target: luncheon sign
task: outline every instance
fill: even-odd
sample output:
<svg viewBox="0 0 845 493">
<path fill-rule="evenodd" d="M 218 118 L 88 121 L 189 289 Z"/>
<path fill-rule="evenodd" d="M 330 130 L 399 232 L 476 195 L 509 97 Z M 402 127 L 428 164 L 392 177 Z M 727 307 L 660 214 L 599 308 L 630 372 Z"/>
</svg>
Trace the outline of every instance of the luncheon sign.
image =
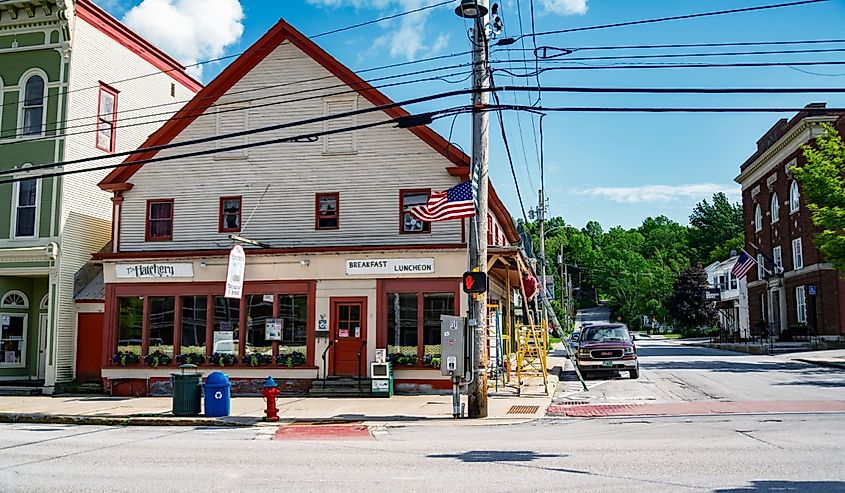
<svg viewBox="0 0 845 493">
<path fill-rule="evenodd" d="M 360 259 L 347 260 L 346 265 L 346 269 L 347 275 L 391 275 L 414 274 L 431 274 L 435 272 L 434 262 L 434 258 L 402 259 L 374 259 Z"/>
</svg>

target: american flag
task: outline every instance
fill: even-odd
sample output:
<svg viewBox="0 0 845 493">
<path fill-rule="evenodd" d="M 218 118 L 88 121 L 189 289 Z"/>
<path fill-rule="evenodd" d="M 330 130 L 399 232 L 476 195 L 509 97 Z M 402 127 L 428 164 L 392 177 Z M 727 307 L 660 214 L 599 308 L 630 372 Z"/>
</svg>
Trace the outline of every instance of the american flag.
<svg viewBox="0 0 845 493">
<path fill-rule="evenodd" d="M 445 191 L 437 192 L 431 194 L 426 205 L 422 206 L 413 207 L 410 212 L 413 216 L 422 221 L 429 222 L 433 222 L 466 218 L 475 215 L 475 206 L 471 187 L 471 183 L 468 181 L 459 184 Z"/>
<path fill-rule="evenodd" d="M 741 278 L 745 277 L 750 270 L 757 264 L 756 260 L 749 255 L 743 251 L 740 255 L 735 264 L 732 270 L 732 274 L 737 278 Z"/>
</svg>

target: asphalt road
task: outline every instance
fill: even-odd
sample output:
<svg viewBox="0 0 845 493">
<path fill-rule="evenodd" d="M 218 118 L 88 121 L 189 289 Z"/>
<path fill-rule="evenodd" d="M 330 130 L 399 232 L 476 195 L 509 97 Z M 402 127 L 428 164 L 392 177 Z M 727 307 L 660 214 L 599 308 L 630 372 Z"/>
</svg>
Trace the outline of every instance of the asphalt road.
<svg viewBox="0 0 845 493">
<path fill-rule="evenodd" d="M 676 341 L 643 339 L 636 341 L 641 370 L 639 380 L 629 380 L 627 373 L 622 373 L 609 380 L 595 379 L 588 380 L 589 391 L 556 396 L 555 401 L 563 404 L 568 400 L 587 401 L 593 403 L 610 403 L 691 402 L 717 400 L 734 401 L 800 401 L 845 400 L 845 370 L 825 368 L 790 360 L 783 356 L 760 356 L 693 346 Z"/>
<path fill-rule="evenodd" d="M 231 429 L 203 428 L 78 427 L 59 425 L 0 425 L 0 492 L 227 492 L 297 491 L 390 492 L 421 491 L 474 492 L 485 491 L 662 492 L 845 492 L 845 413 L 806 412 L 798 414 L 757 414 L 706 416 L 603 418 L 548 418 L 524 424 L 492 426 L 463 421 L 441 421 L 434 424 L 406 423 L 360 431 L 358 438 L 341 439 L 336 430 L 325 426 L 308 427 L 310 440 L 278 439 L 276 426 Z M 606 401 L 706 402 L 712 400 L 795 400 L 845 399 L 845 371 L 819 368 L 775 358 L 743 355 L 683 346 L 673 342 L 644 342 L 639 347 L 643 358 L 641 380 L 590 381 L 592 397 Z"/>
</svg>

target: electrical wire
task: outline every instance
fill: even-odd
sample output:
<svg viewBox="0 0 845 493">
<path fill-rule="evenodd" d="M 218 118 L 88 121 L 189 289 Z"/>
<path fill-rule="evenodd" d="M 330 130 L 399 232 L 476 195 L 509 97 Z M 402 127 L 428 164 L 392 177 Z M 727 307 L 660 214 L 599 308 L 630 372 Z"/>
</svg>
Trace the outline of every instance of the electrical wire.
<svg viewBox="0 0 845 493">
<path fill-rule="evenodd" d="M 534 32 L 520 35 L 533 37 L 595 30 L 630 26 L 664 22 L 730 14 L 767 10 L 788 7 L 828 2 L 828 0 L 801 0 L 801 1 L 742 8 L 707 12 L 649 19 L 607 24 L 563 29 L 541 32 Z M 518 39 L 512 39 L 511 43 L 516 41 Z"/>
<path fill-rule="evenodd" d="M 209 108 L 218 108 L 216 114 L 222 114 L 237 111 L 294 103 L 333 96 L 364 92 L 398 86 L 439 80 L 449 83 L 459 83 L 466 79 L 455 81 L 448 81 L 443 77 L 460 76 L 466 72 L 455 72 L 445 75 L 378 85 L 370 87 L 354 88 L 352 84 L 342 83 L 321 88 L 321 90 L 347 86 L 347 90 L 328 93 L 313 94 L 316 89 L 305 89 L 287 93 L 275 94 L 240 100 L 232 100 L 217 104 L 213 104 L 176 112 L 163 112 L 123 118 L 115 121 L 115 127 L 123 129 L 171 121 L 197 118 L 203 115 Z M 383 77 L 370 80 L 374 82 L 429 73 L 457 67 L 466 67 L 472 65 L 468 63 Z M 97 133 L 98 129 L 94 128 L 75 132 L 67 132 L 27 139 L 27 141 L 37 141 L 50 140 L 72 136 Z M 288 96 L 295 96 L 301 94 L 311 94 L 308 96 L 247 106 L 237 106 L 247 103 L 263 100 Z M 64 127 L 66 129 L 96 127 L 100 122 L 94 122 Z M 0 147 L 18 143 L 17 139 L 4 142 L 0 140 Z M 165 115 L 165 119 L 151 120 L 146 118 Z M 131 120 L 145 120 L 138 123 L 124 123 Z M 222 108 L 229 105 L 228 109 Z M 119 120 L 121 124 L 117 125 Z"/>
<path fill-rule="evenodd" d="M 520 207 L 524 219 L 527 223 L 528 219 L 522 197 L 516 172 L 504 124 L 503 111 L 499 110 L 496 113 L 498 117 L 502 138 L 513 180 Z M 499 97 L 496 91 L 491 92 L 497 106 L 500 105 Z M 495 85 L 492 74 L 490 74 L 491 87 L 495 87 Z"/>
<path fill-rule="evenodd" d="M 105 155 L 93 156 L 60 162 L 35 165 L 26 168 L 26 173 L 39 170 L 85 163 L 156 152 L 163 150 L 211 142 L 267 132 L 303 126 L 409 106 L 420 103 L 485 92 L 519 91 L 526 92 L 537 92 L 537 86 L 498 86 L 478 89 L 464 89 L 448 91 L 381 105 L 377 105 L 327 116 L 314 117 L 296 121 L 276 124 L 252 129 L 164 144 L 138 148 L 134 150 Z M 562 107 L 554 108 L 513 105 L 488 105 L 485 110 L 507 109 L 537 112 L 558 111 L 580 112 L 587 111 L 646 112 L 795 112 L 800 111 L 817 113 L 844 111 L 839 109 L 823 108 L 618 108 L 596 107 Z M 656 89 L 652 88 L 645 91 L 674 91 L 678 93 L 686 93 L 690 91 L 727 93 L 728 90 L 737 93 L 788 93 L 792 91 L 803 92 L 808 90 L 800 89 L 763 89 L 759 88 L 745 89 Z M 572 92 L 583 88 L 549 86 L 542 89 L 547 92 Z M 845 92 L 845 89 L 815 88 L 808 92 Z M 0 170 L 0 176 L 21 173 L 20 169 Z M 130 166 L 141 161 L 127 161 L 124 165 Z M 644 89 L 626 88 L 630 92 L 644 91 Z M 611 91 L 617 90 L 610 88 L 592 88 Z M 40 178 L 40 174 L 29 178 Z M 231 150 L 238 150 L 246 147 L 239 147 Z M 280 141 L 290 141 L 290 137 Z M 444 110 L 432 114 L 441 114 Z M 224 152 L 219 149 L 214 152 Z M 463 106 L 456 109 L 463 110 Z"/>
<path fill-rule="evenodd" d="M 794 50 L 771 50 L 720 52 L 672 53 L 637 55 L 616 55 L 584 57 L 574 57 L 558 58 L 563 55 L 556 55 L 552 57 L 539 57 L 544 62 L 564 62 L 585 61 L 608 60 L 643 59 L 684 58 L 688 57 L 693 58 L 702 57 L 725 56 L 779 55 L 790 54 L 809 54 L 832 53 L 840 53 L 845 52 L 845 47 L 841 48 L 808 49 Z M 541 47 L 537 50 L 542 50 L 549 47 Z M 512 60 L 509 56 L 508 61 Z"/>
<path fill-rule="evenodd" d="M 313 35 L 307 38 L 312 40 L 321 37 L 369 25 L 374 24 L 438 7 L 451 3 L 451 0 L 447 0 L 419 8 L 356 24 Z M 107 82 L 107 84 L 113 86 L 122 83 L 176 71 L 183 73 L 185 68 L 196 67 L 240 56 L 246 52 L 240 52 L 212 59 L 200 61 L 189 65 L 185 65 L 180 68 L 176 68 L 151 72 L 134 77 Z M 77 88 L 60 92 L 56 95 L 58 96 L 86 90 L 97 89 L 101 86 L 99 85 Z"/>
<path fill-rule="evenodd" d="M 824 40 L 795 40 L 773 41 L 730 42 L 691 43 L 681 44 L 653 44 L 631 45 L 618 45 L 596 46 L 574 47 L 562 48 L 547 46 L 541 46 L 540 49 L 546 48 L 551 49 L 578 51 L 601 50 L 652 49 L 697 48 L 716 47 L 768 46 L 810 44 L 828 44 L 845 43 L 845 39 L 826 39 Z M 493 51 L 534 51 L 523 48 L 514 48 L 494 47 Z"/>
<path fill-rule="evenodd" d="M 751 62 L 729 63 L 687 63 L 645 64 L 627 63 L 629 64 L 591 65 L 584 64 L 577 66 L 555 67 L 545 67 L 540 69 L 540 72 L 555 71 L 590 70 L 633 69 L 664 69 L 687 68 L 740 68 L 763 67 L 779 67 L 833 65 L 845 65 L 845 61 L 808 61 L 806 62 Z M 499 68 L 494 70 L 518 77 L 529 78 L 535 77 L 535 73 L 522 74 L 518 74 L 506 69 Z"/>
</svg>

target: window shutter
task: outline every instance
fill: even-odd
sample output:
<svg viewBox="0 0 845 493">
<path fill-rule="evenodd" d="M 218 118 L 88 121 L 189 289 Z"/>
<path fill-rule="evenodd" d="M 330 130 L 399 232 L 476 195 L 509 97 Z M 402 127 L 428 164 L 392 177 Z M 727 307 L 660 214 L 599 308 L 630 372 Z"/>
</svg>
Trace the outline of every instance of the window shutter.
<svg viewBox="0 0 845 493">
<path fill-rule="evenodd" d="M 219 107 L 217 111 L 217 136 L 248 130 L 249 104 L 224 104 Z M 248 136 L 244 135 L 239 137 L 216 140 L 216 145 L 218 149 L 249 143 Z M 242 149 L 230 151 L 222 151 L 215 154 L 215 158 L 220 159 L 242 159 L 248 157 L 248 149 Z"/>
<path fill-rule="evenodd" d="M 323 141 L 324 145 L 323 152 L 328 153 L 352 153 L 356 152 L 356 131 L 348 131 L 339 133 L 327 135 L 323 136 Z M 324 104 L 325 116 L 331 116 L 353 111 L 357 109 L 357 100 L 353 99 L 345 100 L 326 100 Z M 331 119 L 324 121 L 324 131 L 339 130 L 357 125 L 357 116 L 350 116 L 348 117 Z"/>
</svg>

